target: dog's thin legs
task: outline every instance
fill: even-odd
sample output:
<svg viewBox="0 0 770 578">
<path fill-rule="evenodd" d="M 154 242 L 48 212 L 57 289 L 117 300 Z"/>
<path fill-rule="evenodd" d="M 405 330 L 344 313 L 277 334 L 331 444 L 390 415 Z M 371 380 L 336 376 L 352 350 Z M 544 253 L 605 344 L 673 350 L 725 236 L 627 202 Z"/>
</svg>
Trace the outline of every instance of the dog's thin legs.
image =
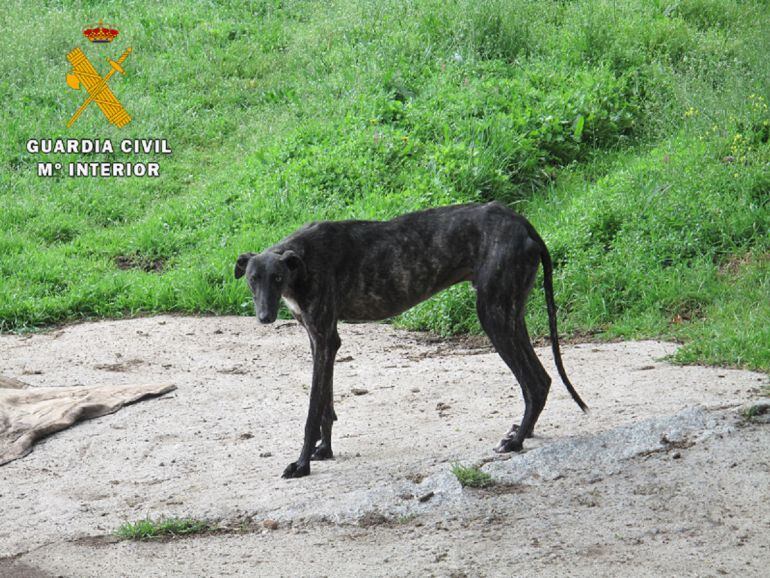
<svg viewBox="0 0 770 578">
<path fill-rule="evenodd" d="M 520 426 L 513 426 L 494 450 L 499 452 L 520 451 L 525 437 L 531 437 L 538 418 L 545 404 L 551 381 L 535 353 L 528 334 L 524 317 L 524 307 L 527 296 L 534 280 L 536 269 L 521 267 L 497 267 L 492 270 L 499 273 L 490 278 L 478 283 L 477 310 L 482 327 L 488 335 L 498 353 L 514 374 L 521 388 L 525 403 L 525 410 Z"/>
<path fill-rule="evenodd" d="M 545 405 L 550 388 L 551 380 L 535 352 L 528 334 L 525 322 L 523 317 L 516 320 L 514 334 L 514 347 L 519 354 L 519 359 L 529 380 L 529 392 L 530 402 L 525 409 L 525 414 L 518 429 L 526 437 L 532 437 L 535 425 Z M 503 447 L 500 447 L 500 451 L 510 451 Z M 512 427 L 510 432 L 516 432 L 517 428 Z"/>
<path fill-rule="evenodd" d="M 333 454 L 331 440 L 333 423 L 337 418 L 333 405 L 333 395 L 329 394 L 329 401 L 326 405 L 321 420 L 321 443 L 316 447 L 311 455 L 311 460 L 323 460 L 333 458 Z M 311 352 L 315 359 L 315 341 L 309 333 Z M 333 382 L 332 380 L 329 387 L 333 387 Z"/>
<path fill-rule="evenodd" d="M 311 460 L 323 460 L 333 458 L 332 443 L 331 445 L 333 423 L 337 418 L 336 414 L 333 407 L 333 399 L 330 398 L 322 415 L 321 424 L 321 442 L 314 450 L 311 456 Z"/>
<path fill-rule="evenodd" d="M 308 328 L 313 344 L 313 375 L 310 396 L 308 416 L 306 421 L 304 441 L 300 456 L 297 461 L 289 464 L 282 474 L 284 478 L 302 477 L 309 474 L 310 470 L 309 463 L 317 442 L 321 434 L 321 428 L 323 416 L 332 400 L 332 390 L 333 370 L 336 353 L 341 343 L 335 326 L 332 332 L 326 333 L 315 332 L 312 328 Z M 328 432 L 331 436 L 331 427 Z"/>
<path fill-rule="evenodd" d="M 510 316 L 504 322 L 500 322 L 498 316 L 490 312 L 486 306 L 482 306 L 479 313 L 483 328 L 489 336 L 496 350 L 511 370 L 519 383 L 524 397 L 525 409 L 521 425 L 512 427 L 495 449 L 497 452 L 520 451 L 525 438 L 531 436 L 538 418 L 544 406 L 550 386 L 550 378 L 544 370 L 531 345 L 523 320 L 521 322 L 513 321 Z"/>
</svg>

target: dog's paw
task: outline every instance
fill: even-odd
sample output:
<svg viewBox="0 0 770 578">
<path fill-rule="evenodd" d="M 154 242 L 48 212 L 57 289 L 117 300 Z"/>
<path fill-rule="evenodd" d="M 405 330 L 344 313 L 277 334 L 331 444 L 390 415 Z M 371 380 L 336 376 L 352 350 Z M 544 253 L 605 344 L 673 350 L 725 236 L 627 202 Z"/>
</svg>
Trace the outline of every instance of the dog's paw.
<svg viewBox="0 0 770 578">
<path fill-rule="evenodd" d="M 519 424 L 514 424 L 506 435 L 506 439 L 512 438 L 515 434 L 516 435 L 520 428 Z M 529 431 L 526 435 L 525 437 L 529 439 L 534 437 L 533 431 Z"/>
<path fill-rule="evenodd" d="M 316 461 L 331 459 L 333 459 L 334 455 L 330 445 L 322 443 L 316 447 L 311 455 L 310 459 Z"/>
<path fill-rule="evenodd" d="M 523 447 L 522 441 L 515 436 L 511 437 L 505 436 L 493 450 L 494 452 L 499 453 L 518 452 L 522 451 Z"/>
<path fill-rule="evenodd" d="M 293 478 L 298 478 L 306 476 L 310 474 L 310 467 L 309 463 L 303 464 L 298 463 L 300 462 L 293 462 L 286 467 L 281 477 L 286 479 Z"/>
</svg>

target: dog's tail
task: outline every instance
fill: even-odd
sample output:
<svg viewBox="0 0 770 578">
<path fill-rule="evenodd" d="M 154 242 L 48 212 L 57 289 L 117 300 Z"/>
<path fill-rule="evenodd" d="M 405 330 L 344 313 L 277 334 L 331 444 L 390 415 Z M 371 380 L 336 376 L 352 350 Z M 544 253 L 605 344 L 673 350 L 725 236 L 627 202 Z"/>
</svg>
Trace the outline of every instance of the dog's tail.
<svg viewBox="0 0 770 578">
<path fill-rule="evenodd" d="M 534 230 L 529 233 L 541 247 L 541 261 L 543 266 L 544 276 L 544 290 L 548 314 L 551 345 L 556 366 L 559 374 L 563 382 L 574 401 L 578 404 L 582 411 L 588 413 L 588 407 L 575 390 L 566 374 L 562 361 L 558 337 L 556 314 L 556 308 L 553 291 L 553 284 L 552 280 L 553 266 L 551 258 L 547 248 L 544 242 Z"/>
</svg>

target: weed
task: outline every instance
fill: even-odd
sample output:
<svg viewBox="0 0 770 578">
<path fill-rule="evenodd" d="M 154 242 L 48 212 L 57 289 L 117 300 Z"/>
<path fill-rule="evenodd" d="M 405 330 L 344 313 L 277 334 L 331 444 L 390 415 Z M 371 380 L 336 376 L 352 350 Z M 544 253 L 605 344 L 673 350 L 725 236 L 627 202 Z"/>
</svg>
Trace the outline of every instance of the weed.
<svg viewBox="0 0 770 578">
<path fill-rule="evenodd" d="M 161 518 L 157 520 L 147 518 L 134 522 L 126 522 L 116 531 L 116 535 L 124 539 L 133 540 L 144 540 L 167 537 L 174 537 L 211 532 L 215 528 L 205 521 L 189 518 Z"/>
<path fill-rule="evenodd" d="M 751 406 L 747 408 L 743 411 L 743 416 L 745 420 L 750 421 L 755 418 L 766 413 L 770 412 L 770 404 L 766 403 L 759 403 Z"/>
<path fill-rule="evenodd" d="M 452 472 L 456 477 L 461 485 L 464 487 L 483 488 L 494 485 L 494 481 L 490 475 L 475 467 L 470 466 L 466 467 L 459 464 L 452 464 Z"/>
</svg>

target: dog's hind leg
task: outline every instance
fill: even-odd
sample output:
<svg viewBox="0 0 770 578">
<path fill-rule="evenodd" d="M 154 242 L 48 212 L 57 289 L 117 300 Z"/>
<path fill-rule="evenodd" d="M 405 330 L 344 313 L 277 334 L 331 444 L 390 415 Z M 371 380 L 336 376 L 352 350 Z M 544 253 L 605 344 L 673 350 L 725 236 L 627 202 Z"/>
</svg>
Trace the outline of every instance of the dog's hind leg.
<svg viewBox="0 0 770 578">
<path fill-rule="evenodd" d="M 525 379 L 528 385 L 530 399 L 525 408 L 525 413 L 520 426 L 513 426 L 506 437 L 498 446 L 497 450 L 501 452 L 512 451 L 516 445 L 515 441 L 509 448 L 506 440 L 515 437 L 519 430 L 523 433 L 523 437 L 532 437 L 535 425 L 545 405 L 552 380 L 545 370 L 535 352 L 528 334 L 523 316 L 516 320 L 514 334 L 514 347 L 524 367 Z M 516 377 L 522 384 L 522 378 Z M 523 383 L 522 390 L 526 390 Z"/>
<path fill-rule="evenodd" d="M 525 262 L 517 266 L 486 268 L 496 273 L 486 278 L 482 271 L 477 281 L 477 310 L 481 324 L 498 353 L 514 374 L 522 390 L 525 403 L 524 415 L 519 426 L 514 425 L 495 448 L 496 452 L 521 451 L 525 437 L 531 437 L 538 418 L 544 407 L 550 386 L 551 380 L 534 352 L 527 330 L 524 315 L 524 307 L 537 271 L 537 264 L 533 265 Z"/>
</svg>

